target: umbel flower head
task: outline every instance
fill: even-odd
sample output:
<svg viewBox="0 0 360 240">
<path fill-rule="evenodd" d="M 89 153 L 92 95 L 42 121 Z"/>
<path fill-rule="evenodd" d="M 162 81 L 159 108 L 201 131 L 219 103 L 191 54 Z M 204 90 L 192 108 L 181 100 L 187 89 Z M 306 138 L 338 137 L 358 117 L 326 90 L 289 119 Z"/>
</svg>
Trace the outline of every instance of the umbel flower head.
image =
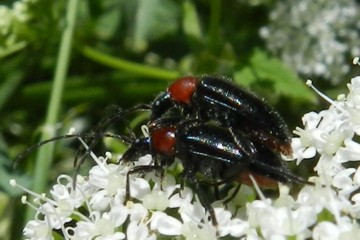
<svg viewBox="0 0 360 240">
<path fill-rule="evenodd" d="M 360 6 L 357 0 L 299 0 L 297 1 L 278 1 L 274 8 L 270 14 L 270 23 L 260 30 L 260 36 L 265 40 L 268 50 L 278 55 L 290 67 L 304 76 L 323 77 L 336 84 L 343 74 L 349 73 L 349 66 L 346 60 L 351 56 L 360 56 L 360 50 L 358 42 L 360 25 L 358 20 L 360 16 Z"/>
<path fill-rule="evenodd" d="M 318 113 L 311 112 L 304 115 L 302 128 L 298 127 L 294 132 L 298 137 L 293 138 L 294 159 L 299 165 L 304 161 L 318 161 L 314 170 L 315 176 L 310 177 L 315 186 L 305 185 L 296 196 L 292 195 L 288 186 L 279 185 L 279 196 L 275 198 L 268 198 L 255 186 L 258 197 L 256 201 L 253 188 L 241 186 L 239 193 L 225 207 L 221 201 L 214 202 L 213 205 L 219 226 L 214 226 L 209 220 L 209 215 L 200 203 L 192 190 L 186 187 L 182 188 L 170 171 L 165 173 L 163 180 L 155 173 L 149 173 L 142 176 L 132 174 L 129 181 L 131 200 L 125 202 L 127 172 L 135 165 L 148 165 L 153 163 L 149 155 L 142 157 L 131 165 L 107 163 L 112 154 L 107 153 L 105 157 L 98 157 L 92 152 L 91 156 L 97 163 L 86 176 L 78 175 L 75 190 L 73 179 L 66 175 L 60 175 L 48 196 L 31 192 L 12 180 L 11 185 L 20 187 L 35 197 L 35 201 L 29 201 L 23 196 L 23 202 L 36 210 L 35 218 L 27 223 L 23 232 L 26 239 L 53 239 L 60 234 L 65 239 L 104 239 L 108 240 L 125 239 L 133 240 L 152 239 L 216 239 L 222 238 L 247 239 L 357 239 L 360 234 L 360 189 L 360 145 L 357 141 L 360 133 L 360 76 L 352 79 L 348 85 L 349 93 L 340 95 L 335 101 L 324 96 L 331 104 L 329 108 Z M 231 189 L 228 194 L 231 195 L 235 189 Z"/>
<path fill-rule="evenodd" d="M 65 175 L 59 175 L 57 182 L 50 191 L 50 197 L 25 190 L 36 197 L 33 203 L 28 203 L 25 197 L 22 201 L 32 206 L 37 212 L 34 219 L 28 222 L 24 230 L 24 235 L 29 239 L 52 239 L 53 230 L 60 230 L 66 239 L 122 239 L 126 238 L 135 240 L 142 239 L 156 239 L 159 235 L 172 236 L 181 235 L 187 239 L 216 239 L 216 234 L 225 235 L 241 236 L 242 230 L 249 227 L 247 222 L 239 219 L 232 219 L 232 213 L 222 208 L 214 208 L 219 219 L 219 228 L 215 229 L 209 220 L 209 216 L 196 198 L 191 190 L 185 187 L 180 193 L 180 185 L 176 183 L 175 178 L 167 173 L 162 180 L 155 174 L 148 174 L 143 178 L 136 176 L 131 176 L 129 184 L 132 198 L 137 200 L 124 202 L 126 191 L 126 174 L 131 167 L 119 164 L 107 164 L 107 158 L 100 157 L 96 161 L 101 165 L 97 165 L 90 170 L 88 176 L 77 176 L 76 186 L 73 190 L 73 179 Z M 151 156 L 147 155 L 139 159 L 134 165 L 150 165 L 152 160 Z M 176 217 L 169 213 L 173 209 L 177 210 Z M 22 187 L 13 180 L 12 185 Z"/>
</svg>

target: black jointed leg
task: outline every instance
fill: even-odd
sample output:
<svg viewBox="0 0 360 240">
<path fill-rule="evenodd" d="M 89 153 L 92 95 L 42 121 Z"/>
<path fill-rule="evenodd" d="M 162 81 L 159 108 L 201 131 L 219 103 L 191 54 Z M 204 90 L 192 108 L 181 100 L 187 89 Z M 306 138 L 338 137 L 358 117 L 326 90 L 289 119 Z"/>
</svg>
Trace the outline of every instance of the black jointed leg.
<svg viewBox="0 0 360 240">
<path fill-rule="evenodd" d="M 163 175 L 164 169 L 162 166 L 144 165 L 142 166 L 136 166 L 129 170 L 127 174 L 126 175 L 126 193 L 125 197 L 124 202 L 125 203 L 131 199 L 130 186 L 130 175 L 135 174 L 142 174 L 151 172 L 155 171 L 156 172 L 160 172 L 161 176 L 164 176 Z M 162 181 L 162 177 L 161 177 L 161 181 Z"/>
</svg>

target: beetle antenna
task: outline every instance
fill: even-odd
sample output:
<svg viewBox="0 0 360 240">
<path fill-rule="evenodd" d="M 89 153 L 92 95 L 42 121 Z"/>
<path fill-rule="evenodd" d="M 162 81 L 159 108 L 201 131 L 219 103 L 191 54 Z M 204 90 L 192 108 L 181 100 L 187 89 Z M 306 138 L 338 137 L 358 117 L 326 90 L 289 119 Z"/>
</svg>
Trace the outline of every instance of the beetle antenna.
<svg viewBox="0 0 360 240">
<path fill-rule="evenodd" d="M 82 137 L 83 135 L 79 133 L 77 134 L 70 134 L 54 137 L 50 139 L 45 140 L 38 143 L 29 147 L 19 154 L 17 156 L 15 159 L 13 166 L 14 170 L 18 166 L 20 162 L 32 152 L 37 149 L 46 144 L 57 141 L 63 139 L 69 139 L 71 138 Z"/>
<path fill-rule="evenodd" d="M 140 104 L 136 106 L 129 109 L 124 110 L 120 107 L 113 105 L 107 108 L 106 111 L 109 111 L 110 108 L 115 108 L 116 112 L 102 119 L 89 134 L 85 137 L 85 142 L 89 142 L 88 147 L 83 155 L 79 157 L 80 153 L 85 149 L 82 145 L 74 160 L 74 167 L 79 168 L 84 162 L 86 157 L 91 151 L 98 142 L 101 137 L 104 136 L 104 131 L 111 125 L 117 122 L 123 120 L 127 120 L 124 118 L 134 112 L 142 110 L 142 111 L 151 110 L 151 106 L 147 104 Z M 136 136 L 132 136 L 127 138 L 123 136 L 119 135 L 112 135 L 112 136 L 120 139 L 130 144 L 135 137 Z"/>
<path fill-rule="evenodd" d="M 44 145 L 49 143 L 59 141 L 57 140 L 76 138 L 85 138 L 92 134 L 88 134 L 90 133 L 84 134 L 80 133 L 72 134 L 70 133 L 65 135 L 54 137 L 50 139 L 45 140 L 38 143 L 29 147 L 19 154 L 16 157 L 14 161 L 13 167 L 15 170 L 20 163 L 23 159 L 27 157 L 30 153 Z M 133 138 L 131 137 L 121 135 L 117 134 L 107 133 L 105 133 L 101 136 L 106 137 L 119 139 L 127 144 L 131 144 L 133 142 Z M 77 155 L 76 157 L 80 154 L 81 150 L 79 150 Z"/>
</svg>

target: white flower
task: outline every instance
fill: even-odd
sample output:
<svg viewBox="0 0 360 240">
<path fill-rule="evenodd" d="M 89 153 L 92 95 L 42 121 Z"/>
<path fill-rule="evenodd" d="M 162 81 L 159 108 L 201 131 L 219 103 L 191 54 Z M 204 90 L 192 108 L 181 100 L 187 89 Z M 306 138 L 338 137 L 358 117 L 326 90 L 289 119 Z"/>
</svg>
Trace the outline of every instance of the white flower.
<svg viewBox="0 0 360 240">
<path fill-rule="evenodd" d="M 12 18 L 11 12 L 8 8 L 4 6 L 0 6 L 0 32 L 3 36 L 4 35 L 8 34 L 11 24 Z"/>
<path fill-rule="evenodd" d="M 168 215 L 163 212 L 158 211 L 153 213 L 151 220 L 151 224 L 150 226 L 152 230 L 156 230 L 160 233 L 164 235 L 180 235 L 181 231 L 182 223 L 177 219 Z"/>
<path fill-rule="evenodd" d="M 226 212 L 224 208 L 215 208 L 216 215 L 218 219 L 219 223 L 219 229 L 218 227 L 219 236 L 226 236 L 228 235 L 236 237 L 240 237 L 244 235 L 247 231 L 251 229 L 249 223 L 245 220 L 244 220 L 237 218 L 233 218 L 231 212 L 227 211 Z"/>
<path fill-rule="evenodd" d="M 248 205 L 249 222 L 252 227 L 261 229 L 261 234 L 267 239 L 279 238 L 285 239 L 290 236 L 298 236 L 299 238 L 308 237 L 309 232 L 309 227 L 313 225 L 316 219 L 316 213 L 310 206 L 304 205 L 296 205 L 294 201 L 285 202 L 287 206 L 275 206 L 270 199 L 265 199 L 263 200 L 257 200 Z"/>
<path fill-rule="evenodd" d="M 340 232 L 337 225 L 334 224 L 330 222 L 321 222 L 315 227 L 313 232 L 313 236 L 312 236 L 314 240 L 335 240 L 339 239 Z"/>
<path fill-rule="evenodd" d="M 24 1 L 15 1 L 13 5 L 13 14 L 16 19 L 21 22 L 24 22 L 30 19 L 31 17 L 28 12 L 28 6 L 26 2 Z"/>
<path fill-rule="evenodd" d="M 344 196 L 347 198 L 348 198 L 350 194 L 358 188 L 359 187 L 353 184 L 353 180 L 351 176 L 352 175 L 356 172 L 356 169 L 352 168 L 348 168 L 339 172 L 335 175 L 334 176 L 332 181 L 332 185 L 338 189 L 339 193 L 339 195 Z"/>
<path fill-rule="evenodd" d="M 215 240 L 217 239 L 216 235 L 216 231 L 214 227 L 209 224 L 199 225 L 198 223 L 194 222 L 185 222 L 182 227 L 182 235 L 183 235 L 185 239 L 194 240 Z"/>
<path fill-rule="evenodd" d="M 28 237 L 28 239 L 48 240 L 53 239 L 52 234 L 52 228 L 43 220 L 30 220 L 26 225 L 23 231 L 24 235 Z"/>
<path fill-rule="evenodd" d="M 296 1 L 278 1 L 270 14 L 270 21 L 268 26 L 264 27 L 260 30 L 260 34 L 266 42 L 267 48 L 272 52 L 276 54 L 289 66 L 306 77 L 317 76 L 325 77 L 334 83 L 338 83 L 349 70 L 348 61 L 348 56 L 360 56 L 360 48 L 358 43 L 359 35 L 359 23 L 358 23 L 360 8 L 358 2 L 354 0 L 300 0 Z M 289 36 L 291 36 L 291 40 L 289 42 Z"/>
<path fill-rule="evenodd" d="M 124 239 L 126 234 L 116 231 L 117 227 L 123 224 L 127 216 L 127 212 L 126 208 L 120 209 L 122 208 L 113 208 L 110 212 L 106 212 L 101 215 L 97 212 L 93 212 L 93 215 L 90 217 L 94 219 L 91 221 L 81 221 L 77 222 L 77 226 L 74 228 L 68 228 L 68 230 L 74 233 L 69 239 L 91 239 L 96 237 L 96 239 Z"/>
<path fill-rule="evenodd" d="M 156 238 L 155 234 L 150 234 L 148 227 L 145 224 L 141 223 L 131 222 L 127 228 L 127 233 L 126 231 L 127 239 L 130 240 L 155 240 Z"/>
<path fill-rule="evenodd" d="M 28 40 L 30 40 L 28 36 L 35 35 L 27 33 L 34 30 L 32 24 L 28 24 L 34 17 L 33 13 L 31 12 L 35 7 L 38 0 L 19 0 L 17 1 L 13 1 L 12 7 L 0 6 L 0 55 L 6 56 L 7 55 L 23 48 L 27 45 Z M 25 30 L 26 34 L 23 34 Z"/>
</svg>

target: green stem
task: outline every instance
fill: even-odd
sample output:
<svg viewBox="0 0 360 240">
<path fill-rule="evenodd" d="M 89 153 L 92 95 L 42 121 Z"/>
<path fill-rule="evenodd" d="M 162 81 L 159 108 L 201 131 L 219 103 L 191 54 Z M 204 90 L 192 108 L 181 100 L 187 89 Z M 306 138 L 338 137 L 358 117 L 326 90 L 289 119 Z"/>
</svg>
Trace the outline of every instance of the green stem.
<svg viewBox="0 0 360 240">
<path fill-rule="evenodd" d="M 209 39 L 209 47 L 213 53 L 216 53 L 217 45 L 218 47 L 220 37 L 219 34 L 220 25 L 221 9 L 221 0 L 212 0 L 211 3 L 210 21 L 209 24 L 209 31 L 208 35 Z"/>
<path fill-rule="evenodd" d="M 93 48 L 89 47 L 85 47 L 81 50 L 83 54 L 90 59 L 106 66 L 132 73 L 137 74 L 135 75 L 140 75 L 153 78 L 167 80 L 172 80 L 176 79 L 180 75 L 178 71 L 166 70 L 161 68 L 153 67 L 148 66 L 115 57 L 105 54 Z"/>
<path fill-rule="evenodd" d="M 78 0 L 69 0 L 67 6 L 66 25 L 63 31 L 57 61 L 57 63 L 54 75 L 53 84 L 44 128 L 42 132 L 41 141 L 55 136 L 55 126 L 58 120 L 58 115 L 60 108 L 64 84 L 67 74 L 71 49 L 73 34 L 76 18 Z M 48 175 L 50 167 L 52 163 L 54 144 L 48 144 L 40 148 L 36 157 L 36 163 L 34 172 L 33 187 L 32 186 L 33 191 L 40 193 L 44 192 L 48 183 Z M 33 218 L 34 213 L 29 207 L 26 214 L 27 219 Z"/>
</svg>

